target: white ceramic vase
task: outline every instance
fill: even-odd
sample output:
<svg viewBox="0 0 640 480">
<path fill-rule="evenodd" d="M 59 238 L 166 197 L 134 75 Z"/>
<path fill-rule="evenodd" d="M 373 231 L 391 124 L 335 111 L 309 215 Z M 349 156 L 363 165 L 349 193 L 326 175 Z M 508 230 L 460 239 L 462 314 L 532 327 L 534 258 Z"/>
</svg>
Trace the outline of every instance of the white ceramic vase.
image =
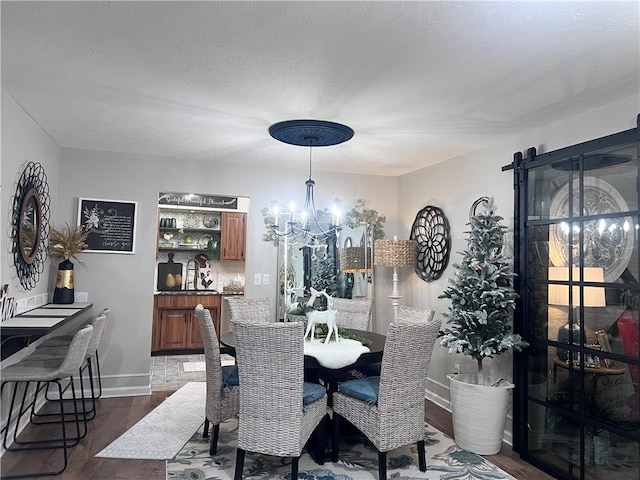
<svg viewBox="0 0 640 480">
<path fill-rule="evenodd" d="M 457 445 L 463 449 L 481 455 L 492 455 L 498 453 L 501 448 L 510 397 L 510 390 L 514 388 L 514 384 L 485 376 L 483 385 L 476 384 L 476 375 L 460 374 L 458 375 L 449 375 L 454 439 Z"/>
</svg>

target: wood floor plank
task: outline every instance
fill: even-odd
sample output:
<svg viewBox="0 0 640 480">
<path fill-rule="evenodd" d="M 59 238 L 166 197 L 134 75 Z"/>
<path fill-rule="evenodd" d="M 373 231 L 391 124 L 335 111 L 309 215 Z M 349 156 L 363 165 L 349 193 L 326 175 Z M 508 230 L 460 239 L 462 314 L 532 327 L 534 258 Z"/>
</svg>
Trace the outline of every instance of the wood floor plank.
<svg viewBox="0 0 640 480">
<path fill-rule="evenodd" d="M 126 397 L 101 399 L 97 401 L 98 414 L 93 421 L 89 422 L 89 431 L 79 445 L 71 449 L 67 471 L 55 478 L 61 480 L 91 479 L 96 480 L 129 480 L 133 479 L 162 480 L 166 479 L 165 460 L 141 460 L 96 458 L 95 455 L 130 428 L 174 392 L 154 392 L 148 396 Z M 7 452 L 1 459 L 0 466 L 3 475 L 15 474 L 36 469 L 43 471 L 60 464 L 62 456 L 61 451 L 42 451 L 33 453 L 21 453 Z M 487 459 L 518 479 L 533 478 L 537 480 L 549 480 L 553 478 L 520 459 L 506 443 L 498 455 L 488 456 Z M 426 400 L 425 405 L 425 418 L 430 424 L 452 437 L 452 428 L 451 413 Z M 53 427 L 29 427 L 24 432 L 25 436 L 40 436 Z"/>
</svg>

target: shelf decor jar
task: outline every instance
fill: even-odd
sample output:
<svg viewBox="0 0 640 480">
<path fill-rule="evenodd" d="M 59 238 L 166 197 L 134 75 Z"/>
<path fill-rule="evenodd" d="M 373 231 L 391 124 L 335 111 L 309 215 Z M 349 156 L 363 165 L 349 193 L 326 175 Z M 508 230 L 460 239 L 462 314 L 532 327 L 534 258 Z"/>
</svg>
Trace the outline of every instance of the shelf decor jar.
<svg viewBox="0 0 640 480">
<path fill-rule="evenodd" d="M 62 304 L 67 304 L 74 303 L 74 265 L 70 259 L 73 258 L 84 267 L 85 263 L 75 255 L 89 247 L 85 242 L 89 233 L 82 226 L 78 226 L 73 232 L 67 223 L 66 228 L 61 232 L 51 227 L 51 240 L 48 251 L 51 257 L 62 259 L 58 267 L 58 271 L 53 299 L 53 303 Z"/>
</svg>

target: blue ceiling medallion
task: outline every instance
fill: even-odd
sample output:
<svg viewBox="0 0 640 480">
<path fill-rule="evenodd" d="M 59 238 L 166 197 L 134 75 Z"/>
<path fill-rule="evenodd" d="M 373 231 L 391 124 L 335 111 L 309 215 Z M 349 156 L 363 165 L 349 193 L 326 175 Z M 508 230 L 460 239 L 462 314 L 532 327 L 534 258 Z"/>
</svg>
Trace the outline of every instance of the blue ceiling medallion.
<svg viewBox="0 0 640 480">
<path fill-rule="evenodd" d="M 349 140 L 353 137 L 354 131 L 348 126 L 333 122 L 318 120 L 291 120 L 276 123 L 269 127 L 269 133 L 275 139 L 282 142 L 294 145 L 319 147 L 320 146 L 330 146 L 339 144 Z"/>
</svg>

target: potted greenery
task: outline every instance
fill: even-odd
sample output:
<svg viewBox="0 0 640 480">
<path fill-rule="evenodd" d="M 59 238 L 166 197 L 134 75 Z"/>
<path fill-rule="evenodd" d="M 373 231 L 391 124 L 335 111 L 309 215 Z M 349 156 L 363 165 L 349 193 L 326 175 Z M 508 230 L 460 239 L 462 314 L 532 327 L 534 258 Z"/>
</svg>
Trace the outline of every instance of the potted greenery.
<svg viewBox="0 0 640 480">
<path fill-rule="evenodd" d="M 477 361 L 477 375 L 450 375 L 452 411 L 455 441 L 461 448 L 483 455 L 491 455 L 500 451 L 506 419 L 510 390 L 515 386 L 509 381 L 483 376 L 483 360 L 510 350 L 520 351 L 528 345 L 519 335 L 511 333 L 511 316 L 518 296 L 513 287 L 514 274 L 509 263 L 510 258 L 503 253 L 505 227 L 500 224 L 502 217 L 496 215 L 494 202 L 492 198 L 483 204 L 484 211 L 470 218 L 467 248 L 462 253 L 462 261 L 454 266 L 456 273 L 449 281 L 450 285 L 438 298 L 451 299 L 451 305 L 444 315 L 447 319 L 446 327 L 439 332 L 440 344 L 449 348 L 449 353 L 460 353 L 471 356 Z"/>
<path fill-rule="evenodd" d="M 81 226 L 72 231 L 67 223 L 65 228 L 62 232 L 51 227 L 51 240 L 49 246 L 48 252 L 51 257 L 62 259 L 58 267 L 58 271 L 53 299 L 53 303 L 64 304 L 69 304 L 74 302 L 74 291 L 73 264 L 70 259 L 74 257 L 80 264 L 84 266 L 84 262 L 75 255 L 89 247 L 85 242 L 90 233 Z"/>
</svg>

